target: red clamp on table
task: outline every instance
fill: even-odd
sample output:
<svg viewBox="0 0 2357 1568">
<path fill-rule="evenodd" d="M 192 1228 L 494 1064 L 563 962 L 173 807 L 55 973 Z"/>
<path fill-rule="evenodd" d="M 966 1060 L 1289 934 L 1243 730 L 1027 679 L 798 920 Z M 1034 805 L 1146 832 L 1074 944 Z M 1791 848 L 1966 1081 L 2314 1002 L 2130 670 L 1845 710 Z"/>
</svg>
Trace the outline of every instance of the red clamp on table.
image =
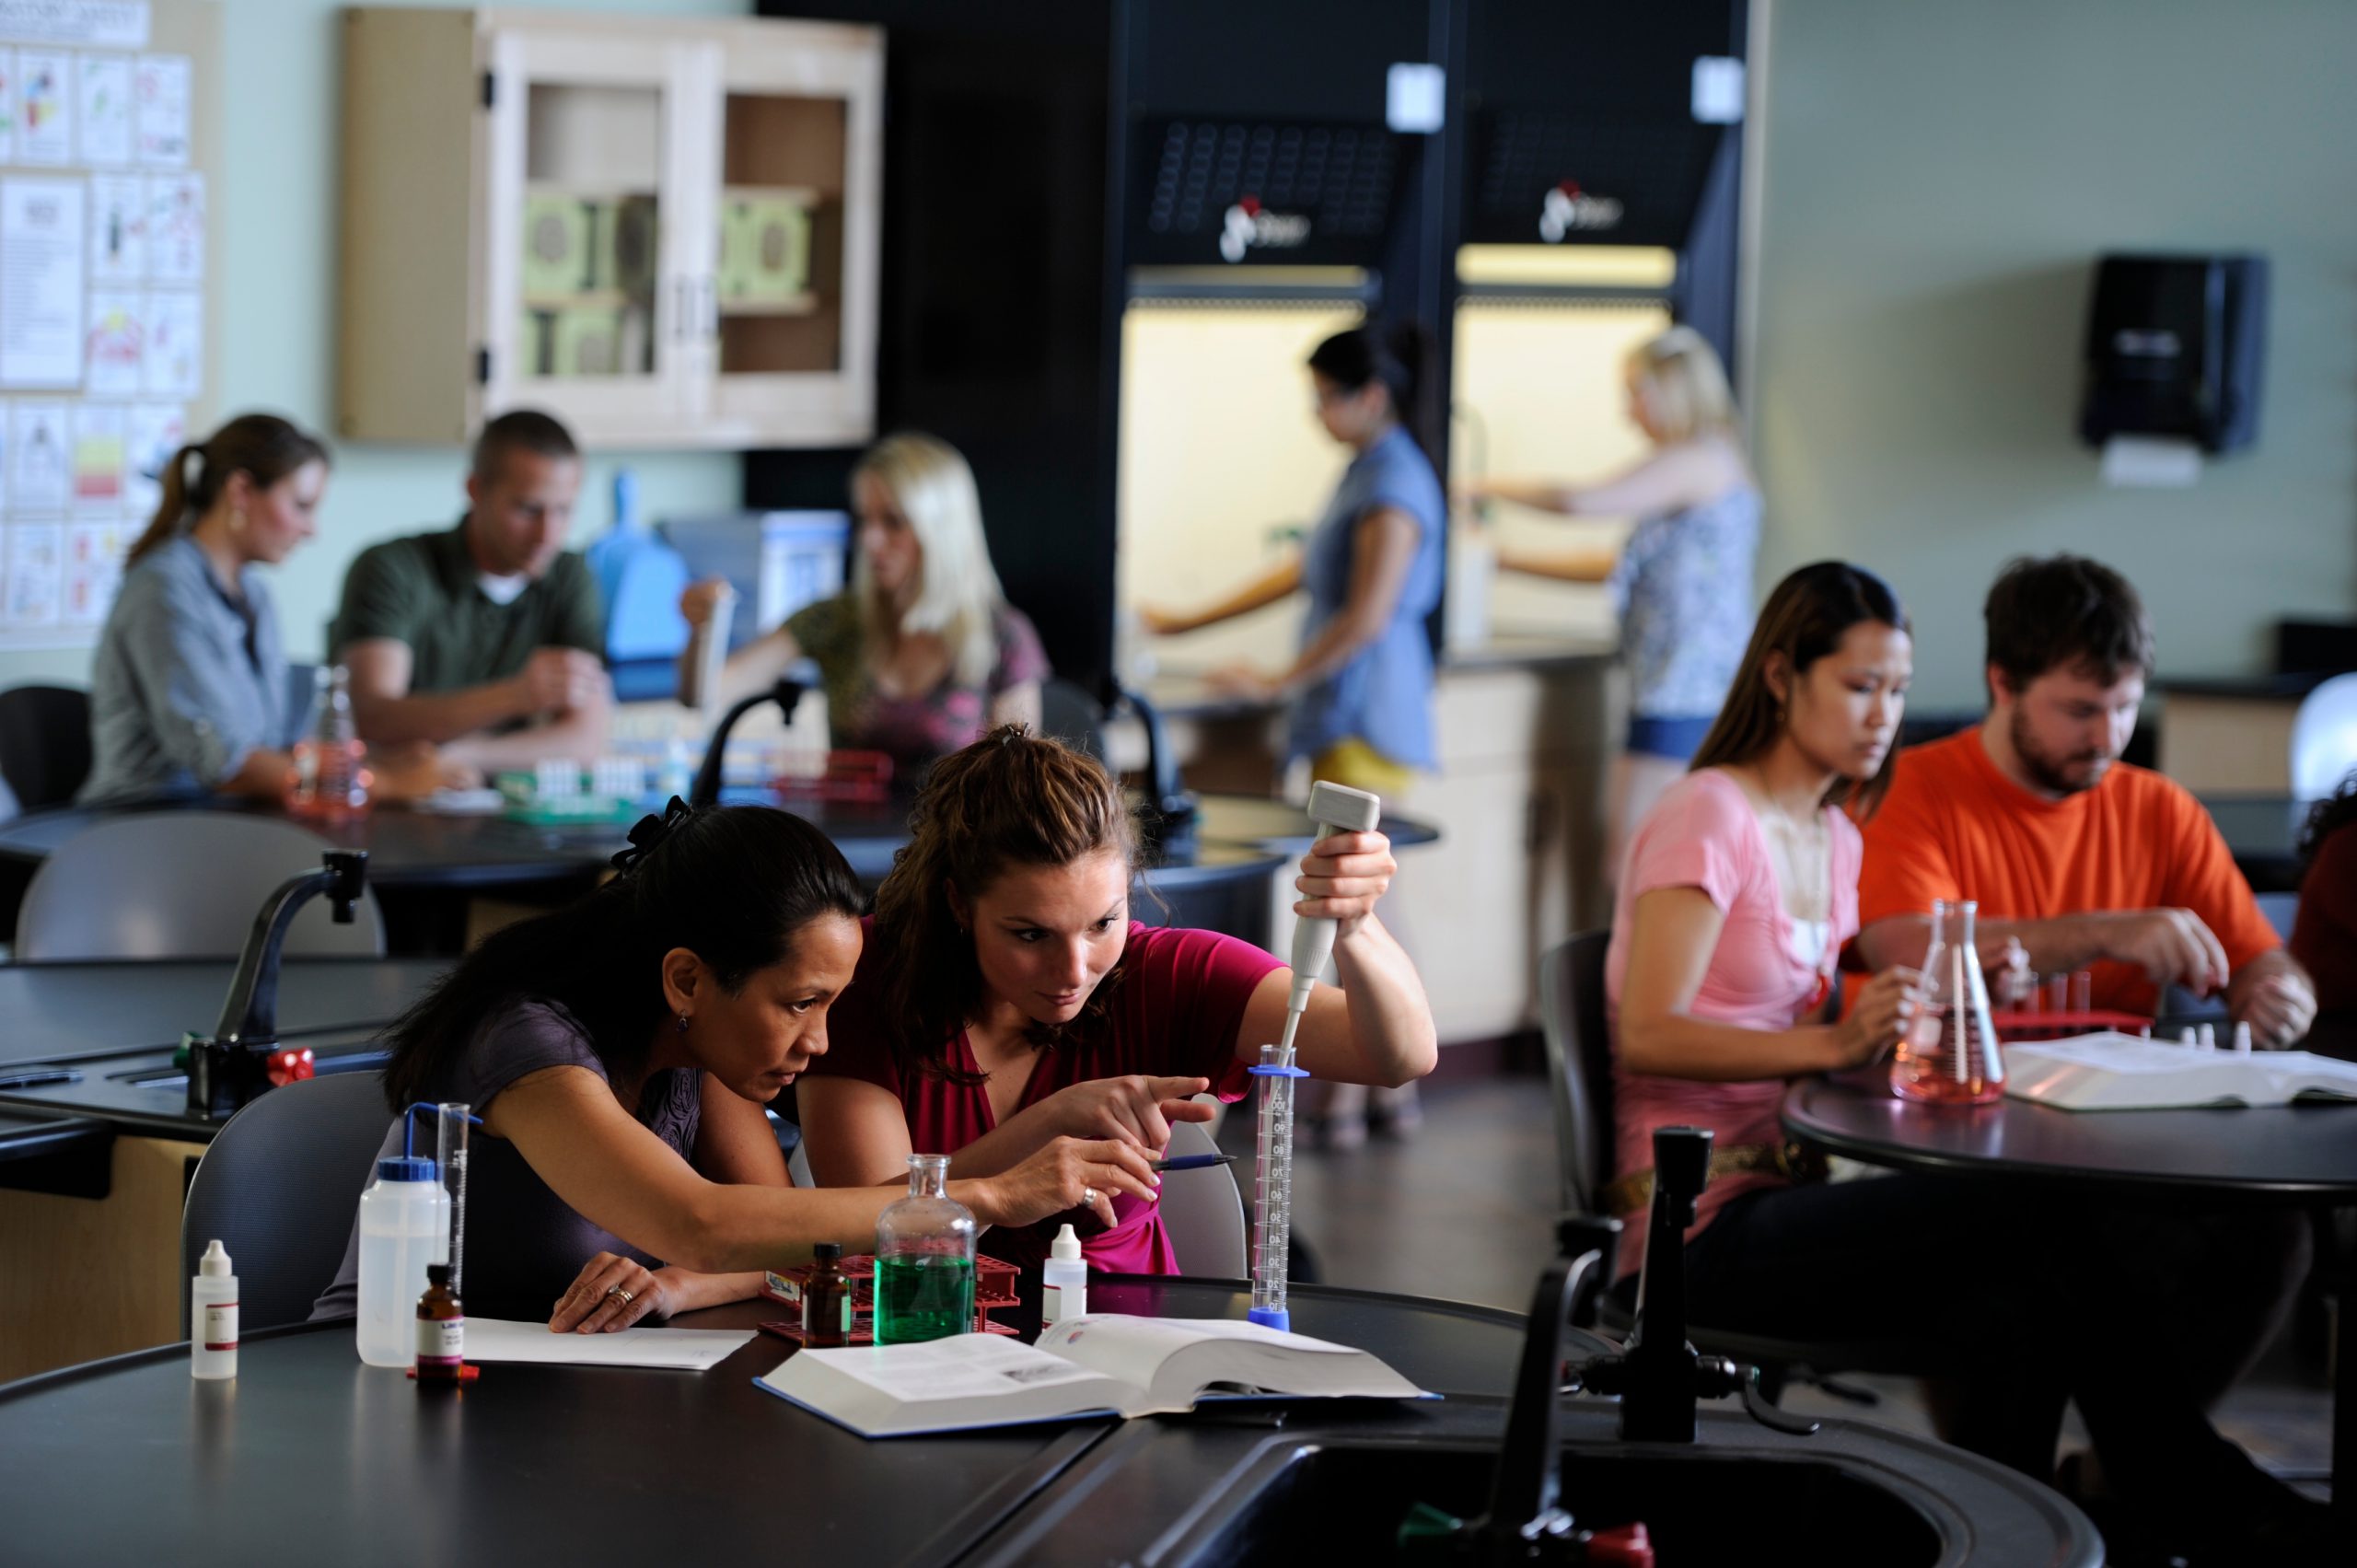
<svg viewBox="0 0 2357 1568">
<path fill-rule="evenodd" d="M 311 1079 L 316 1076 L 316 1063 L 314 1051 L 309 1048 L 282 1050 L 270 1052 L 265 1060 L 265 1070 L 268 1082 L 272 1086 L 283 1086 L 293 1082 Z"/>
</svg>

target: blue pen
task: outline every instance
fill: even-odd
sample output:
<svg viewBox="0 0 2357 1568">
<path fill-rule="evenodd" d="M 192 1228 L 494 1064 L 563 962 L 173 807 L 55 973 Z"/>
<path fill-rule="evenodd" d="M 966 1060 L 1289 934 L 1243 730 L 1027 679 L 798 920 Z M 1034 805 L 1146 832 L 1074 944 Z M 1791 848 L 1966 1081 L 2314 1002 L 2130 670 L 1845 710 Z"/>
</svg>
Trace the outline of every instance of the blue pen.
<svg viewBox="0 0 2357 1568">
<path fill-rule="evenodd" d="M 1152 1162 L 1151 1169 L 1156 1173 L 1189 1170 L 1235 1163 L 1237 1157 L 1230 1154 L 1188 1156 Z"/>
</svg>

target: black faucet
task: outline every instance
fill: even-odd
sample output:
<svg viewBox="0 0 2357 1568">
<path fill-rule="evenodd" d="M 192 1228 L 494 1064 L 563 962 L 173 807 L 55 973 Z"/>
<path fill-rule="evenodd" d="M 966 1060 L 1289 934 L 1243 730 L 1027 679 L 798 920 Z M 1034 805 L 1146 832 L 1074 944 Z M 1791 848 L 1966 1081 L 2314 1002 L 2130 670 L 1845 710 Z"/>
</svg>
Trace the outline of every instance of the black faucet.
<svg viewBox="0 0 2357 1568">
<path fill-rule="evenodd" d="M 1635 1322 L 1620 1354 L 1595 1359 L 1578 1368 L 1578 1385 L 1589 1392 L 1621 1398 L 1620 1434 L 1624 1439 L 1691 1443 L 1695 1437 L 1697 1400 L 1741 1393 L 1748 1414 L 1773 1430 L 1801 1436 L 1817 1431 L 1817 1422 L 1782 1412 L 1758 1390 L 1759 1369 L 1743 1367 L 1727 1357 L 1700 1355 L 1689 1341 L 1683 1233 L 1696 1219 L 1698 1202 L 1708 1182 L 1713 1132 L 1695 1127 L 1664 1127 L 1654 1130 L 1654 1189 Z"/>
<path fill-rule="evenodd" d="M 1147 750 L 1146 772 L 1148 796 L 1146 830 L 1166 856 L 1192 850 L 1200 812 L 1196 796 L 1183 787 L 1176 752 L 1169 743 L 1165 722 L 1155 705 L 1140 691 L 1108 676 L 1102 694 L 1102 704 L 1109 713 L 1124 704 L 1135 714 L 1144 731 Z"/>
<path fill-rule="evenodd" d="M 744 714 L 766 702 L 776 702 L 785 723 L 789 724 L 807 683 L 791 677 L 783 677 L 769 688 L 741 700 L 728 708 L 714 730 L 691 790 L 689 804 L 700 807 L 716 804 L 721 792 L 725 747 L 732 728 Z"/>
<path fill-rule="evenodd" d="M 331 850 L 322 854 L 323 869 L 296 876 L 280 886 L 263 903 L 246 939 L 233 981 L 213 1037 L 189 1041 L 188 1108 L 194 1115 L 226 1119 L 269 1086 L 266 1057 L 277 1044 L 276 999 L 284 938 L 299 908 L 316 894 L 328 898 L 335 923 L 351 923 L 365 889 L 367 856 L 366 851 Z"/>
</svg>

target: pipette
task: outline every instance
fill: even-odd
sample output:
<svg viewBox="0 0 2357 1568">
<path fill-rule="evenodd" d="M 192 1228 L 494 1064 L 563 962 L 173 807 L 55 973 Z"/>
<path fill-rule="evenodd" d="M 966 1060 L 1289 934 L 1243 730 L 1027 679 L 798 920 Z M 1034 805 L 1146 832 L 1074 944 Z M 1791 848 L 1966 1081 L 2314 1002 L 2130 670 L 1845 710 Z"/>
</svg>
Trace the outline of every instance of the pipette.
<svg viewBox="0 0 2357 1568">
<path fill-rule="evenodd" d="M 1291 949 L 1293 977 L 1287 1016 L 1281 1043 L 1262 1045 L 1260 1064 L 1249 1070 L 1258 1081 L 1252 1297 L 1248 1320 L 1282 1330 L 1290 1328 L 1287 1306 L 1291 1172 L 1296 1080 L 1310 1075 L 1294 1063 L 1295 1037 L 1317 980 L 1329 959 L 1337 931 L 1334 920 L 1321 917 L 1302 919 L 1295 928 Z M 1372 830 L 1380 818 L 1380 800 L 1373 794 L 1321 782 L 1313 787 L 1307 814 L 1321 826 L 1320 841 L 1335 832 Z"/>
<path fill-rule="evenodd" d="M 1287 1016 L 1281 1041 L 1281 1063 L 1291 1066 L 1298 1025 L 1318 978 L 1327 968 L 1337 932 L 1336 923 L 1329 917 L 1303 918 L 1296 924 L 1291 946 L 1292 980 Z M 1318 842 L 1337 833 L 1372 831 L 1381 815 L 1381 802 L 1375 794 L 1321 781 L 1313 785 L 1306 814 L 1321 827 Z"/>
</svg>

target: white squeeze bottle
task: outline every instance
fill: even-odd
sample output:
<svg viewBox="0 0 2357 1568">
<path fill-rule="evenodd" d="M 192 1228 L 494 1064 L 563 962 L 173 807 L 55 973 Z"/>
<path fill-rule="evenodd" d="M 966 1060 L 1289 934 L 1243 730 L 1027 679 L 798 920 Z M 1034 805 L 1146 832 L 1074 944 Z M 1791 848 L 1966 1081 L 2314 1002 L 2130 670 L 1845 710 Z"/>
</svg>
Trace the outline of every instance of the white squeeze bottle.
<svg viewBox="0 0 2357 1568">
<path fill-rule="evenodd" d="M 358 1228 L 360 1235 L 356 1338 L 360 1359 L 371 1365 L 405 1368 L 413 1365 L 417 1350 L 416 1303 L 427 1286 L 427 1266 L 447 1260 L 449 1197 L 434 1159 L 394 1156 L 378 1161 L 377 1179 L 360 1198 Z"/>
<path fill-rule="evenodd" d="M 221 1240 L 212 1239 L 192 1281 L 190 1332 L 192 1378 L 210 1380 L 233 1378 L 237 1374 L 238 1333 L 238 1283 Z"/>
<path fill-rule="evenodd" d="M 1087 1272 L 1078 1239 L 1071 1224 L 1063 1224 L 1051 1245 L 1051 1255 L 1042 1265 L 1042 1328 L 1051 1326 L 1064 1318 L 1080 1317 L 1086 1313 Z"/>
</svg>

